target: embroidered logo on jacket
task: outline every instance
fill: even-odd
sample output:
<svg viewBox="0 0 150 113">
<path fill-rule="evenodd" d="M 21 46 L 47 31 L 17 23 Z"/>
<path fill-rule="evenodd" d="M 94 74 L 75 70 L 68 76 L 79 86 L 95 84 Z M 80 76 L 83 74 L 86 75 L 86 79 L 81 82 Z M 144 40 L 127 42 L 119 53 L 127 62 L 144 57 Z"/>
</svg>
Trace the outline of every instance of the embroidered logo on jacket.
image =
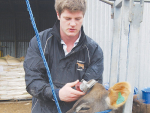
<svg viewBox="0 0 150 113">
<path fill-rule="evenodd" d="M 84 62 L 82 61 L 77 60 L 77 63 L 76 63 L 78 66 L 77 70 L 83 71 L 82 70 L 84 69 Z"/>
</svg>

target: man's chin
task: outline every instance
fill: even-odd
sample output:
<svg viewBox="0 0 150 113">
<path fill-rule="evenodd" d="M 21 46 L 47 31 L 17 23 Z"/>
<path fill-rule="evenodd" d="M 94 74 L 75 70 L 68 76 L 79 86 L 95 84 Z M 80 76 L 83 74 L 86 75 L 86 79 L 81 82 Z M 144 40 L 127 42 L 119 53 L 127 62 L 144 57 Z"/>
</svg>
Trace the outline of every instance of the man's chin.
<svg viewBox="0 0 150 113">
<path fill-rule="evenodd" d="M 72 37 L 78 36 L 77 35 L 77 33 L 68 33 L 67 36 Z"/>
</svg>

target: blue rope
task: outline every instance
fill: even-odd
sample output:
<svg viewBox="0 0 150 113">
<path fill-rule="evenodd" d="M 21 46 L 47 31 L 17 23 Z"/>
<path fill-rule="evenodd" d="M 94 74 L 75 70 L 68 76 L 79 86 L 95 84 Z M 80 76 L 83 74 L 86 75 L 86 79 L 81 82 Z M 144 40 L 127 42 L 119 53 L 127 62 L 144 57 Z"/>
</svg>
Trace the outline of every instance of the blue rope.
<svg viewBox="0 0 150 113">
<path fill-rule="evenodd" d="M 45 67 L 46 68 L 49 79 L 50 84 L 52 91 L 53 96 L 55 101 L 55 103 L 57 107 L 58 112 L 61 113 L 61 109 L 60 109 L 58 101 L 55 93 L 53 83 L 51 77 L 50 71 L 49 70 L 48 65 L 45 58 L 42 48 L 41 43 L 38 32 L 36 25 L 34 20 L 32 11 L 30 5 L 29 1 L 28 0 L 24 0 L 26 1 L 27 9 L 28 9 L 31 21 L 33 27 L 35 32 L 38 44 L 39 49 L 44 63 Z"/>
<path fill-rule="evenodd" d="M 108 113 L 112 111 L 112 109 L 103 111 L 99 112 L 95 112 L 98 113 Z"/>
</svg>

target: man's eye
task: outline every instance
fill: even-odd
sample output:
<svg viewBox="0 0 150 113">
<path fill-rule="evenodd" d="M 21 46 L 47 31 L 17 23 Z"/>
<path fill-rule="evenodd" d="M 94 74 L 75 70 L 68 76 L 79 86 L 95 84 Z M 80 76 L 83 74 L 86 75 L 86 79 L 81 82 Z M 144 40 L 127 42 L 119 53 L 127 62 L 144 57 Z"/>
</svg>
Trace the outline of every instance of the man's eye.
<svg viewBox="0 0 150 113">
<path fill-rule="evenodd" d="M 80 18 L 76 18 L 76 20 L 80 20 Z"/>
<path fill-rule="evenodd" d="M 70 20 L 70 18 L 66 18 L 66 20 Z"/>
</svg>

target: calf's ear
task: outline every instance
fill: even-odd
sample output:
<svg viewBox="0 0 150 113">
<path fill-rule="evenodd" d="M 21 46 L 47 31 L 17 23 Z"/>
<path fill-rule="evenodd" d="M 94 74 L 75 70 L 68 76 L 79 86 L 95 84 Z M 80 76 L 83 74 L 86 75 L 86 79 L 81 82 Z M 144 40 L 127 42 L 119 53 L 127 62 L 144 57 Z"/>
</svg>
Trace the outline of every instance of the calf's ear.
<svg viewBox="0 0 150 113">
<path fill-rule="evenodd" d="M 127 100 L 128 97 L 131 91 L 131 87 L 129 83 L 127 82 L 118 82 L 120 83 L 116 83 L 114 86 L 110 87 L 108 91 L 109 91 L 109 97 L 108 95 L 109 101 L 110 99 L 109 105 L 112 109 L 116 109 L 121 106 L 124 105 Z"/>
</svg>

